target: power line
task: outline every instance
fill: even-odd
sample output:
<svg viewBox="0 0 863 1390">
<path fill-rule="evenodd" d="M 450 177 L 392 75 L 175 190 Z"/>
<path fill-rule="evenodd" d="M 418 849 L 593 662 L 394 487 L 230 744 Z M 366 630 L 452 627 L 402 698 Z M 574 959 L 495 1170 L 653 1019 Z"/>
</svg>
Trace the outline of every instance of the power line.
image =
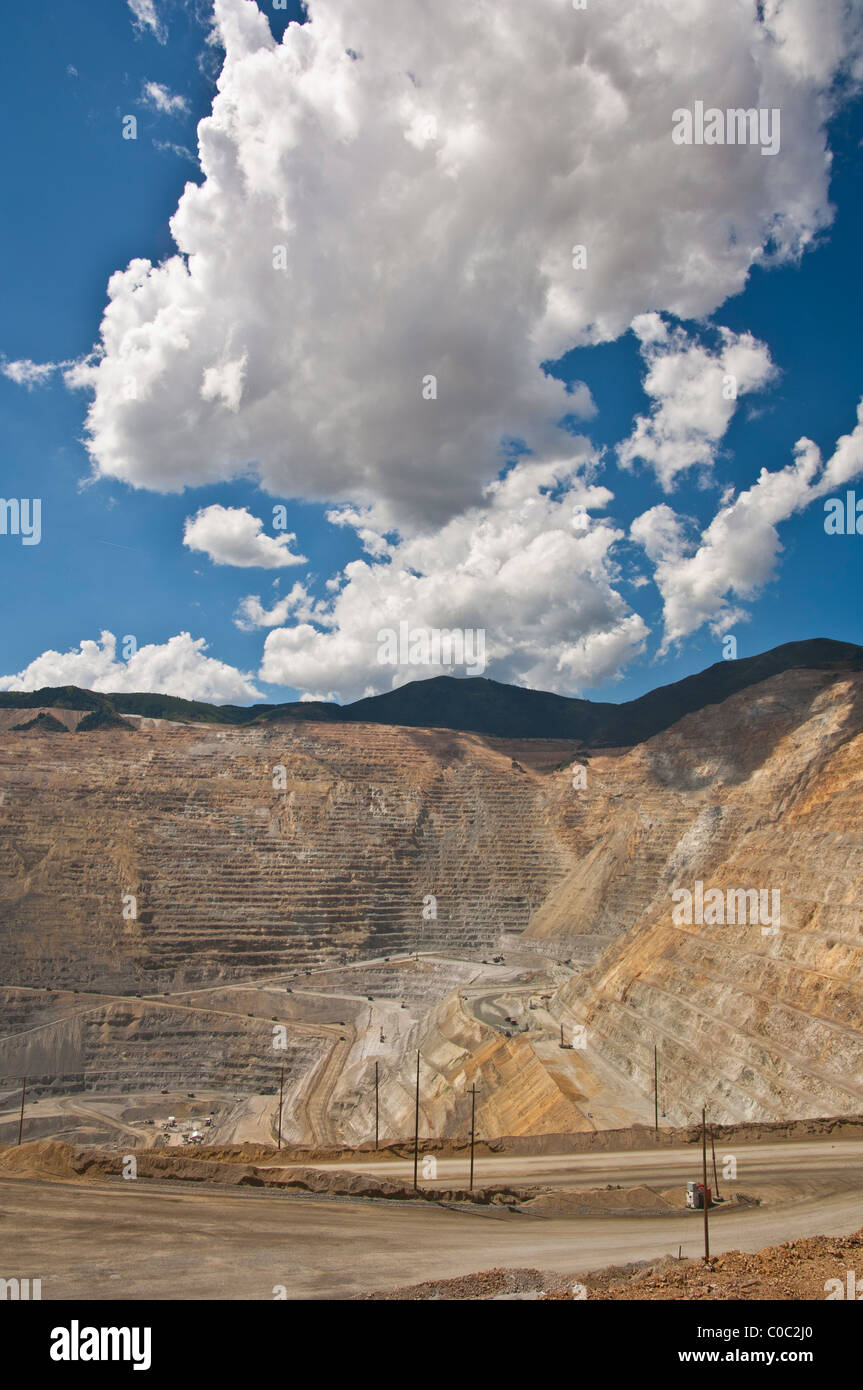
<svg viewBox="0 0 863 1390">
<path fill-rule="evenodd" d="M 22 1079 L 22 1089 L 18 1136 L 18 1146 L 22 1141 L 24 1111 L 27 1077 Z"/>
<path fill-rule="evenodd" d="M 414 1162 L 413 1179 L 413 1185 L 415 1191 L 418 1187 L 418 1149 L 419 1127 L 419 1093 L 420 1071 L 420 1053 L 417 1049 L 416 1070 L 415 1126 Z"/>
<path fill-rule="evenodd" d="M 702 1108 L 702 1175 L 704 1223 L 704 1257 L 705 1263 L 709 1261 L 710 1256 L 709 1247 L 709 1219 L 708 1215 L 709 1201 L 707 1178 L 707 1155 L 706 1132 L 706 1108 Z"/>
</svg>

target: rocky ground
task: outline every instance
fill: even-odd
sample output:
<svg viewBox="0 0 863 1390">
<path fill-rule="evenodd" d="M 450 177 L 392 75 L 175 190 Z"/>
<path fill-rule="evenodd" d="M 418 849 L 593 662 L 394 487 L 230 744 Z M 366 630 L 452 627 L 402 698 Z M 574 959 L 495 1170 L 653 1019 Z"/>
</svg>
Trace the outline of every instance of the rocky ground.
<svg viewBox="0 0 863 1390">
<path fill-rule="evenodd" d="M 858 1289 L 847 1277 L 848 1271 L 863 1270 L 863 1229 L 845 1238 L 820 1236 L 788 1242 L 753 1254 L 731 1251 L 705 1261 L 665 1259 L 659 1262 L 606 1269 L 574 1280 L 533 1269 L 492 1269 L 452 1280 L 431 1281 L 365 1297 L 372 1300 L 408 1301 L 526 1299 L 541 1301 L 656 1301 L 823 1300 L 836 1290 L 839 1279 L 846 1295 L 849 1287 L 863 1294 L 863 1278 Z"/>
</svg>

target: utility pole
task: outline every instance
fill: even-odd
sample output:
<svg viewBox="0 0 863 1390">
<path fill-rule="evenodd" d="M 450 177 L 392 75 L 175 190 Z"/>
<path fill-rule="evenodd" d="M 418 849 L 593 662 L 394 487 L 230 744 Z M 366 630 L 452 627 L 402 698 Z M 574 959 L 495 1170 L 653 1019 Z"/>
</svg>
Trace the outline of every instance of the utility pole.
<svg viewBox="0 0 863 1390">
<path fill-rule="evenodd" d="M 21 1105 L 19 1121 L 18 1142 L 17 1140 L 19 1146 L 22 1141 L 24 1110 L 27 1077 L 22 1079 L 22 1088 Z"/>
<path fill-rule="evenodd" d="M 418 1187 L 418 1153 L 419 1107 L 420 1052 L 417 1049 L 416 1072 L 415 1124 L 414 1168 L 413 1171 L 413 1185 L 415 1191 Z"/>
<path fill-rule="evenodd" d="M 280 1151 L 282 1143 L 282 1121 L 283 1099 L 284 1066 L 282 1065 L 280 1073 L 279 1108 L 278 1113 L 278 1130 L 277 1147 Z"/>
<path fill-rule="evenodd" d="M 713 1129 L 711 1124 L 711 1141 L 712 1159 L 716 1198 L 719 1199 L 719 1187 L 717 1170 Z"/>
<path fill-rule="evenodd" d="M 378 1150 L 379 1134 L 379 1066 L 378 1061 L 375 1061 L 375 1134 L 374 1147 L 376 1152 Z"/>
<path fill-rule="evenodd" d="M 470 1157 L 470 1169 L 469 1190 L 472 1191 L 474 1183 L 474 1162 L 475 1140 L 475 1109 L 476 1087 L 475 1082 L 471 1087 L 472 1104 L 471 1115 L 471 1134 Z"/>
<path fill-rule="evenodd" d="M 706 1108 L 702 1108 L 702 1156 L 704 1231 L 704 1259 L 706 1264 L 710 1257 L 709 1248 L 709 1225 L 708 1208 L 709 1204 L 707 1182 L 707 1158 L 706 1135 Z"/>
<path fill-rule="evenodd" d="M 659 1128 L 658 1123 L 659 1114 L 658 1097 L 658 1049 L 656 1043 L 654 1046 L 654 1101 L 655 1123 L 655 1134 L 657 1137 Z"/>
</svg>

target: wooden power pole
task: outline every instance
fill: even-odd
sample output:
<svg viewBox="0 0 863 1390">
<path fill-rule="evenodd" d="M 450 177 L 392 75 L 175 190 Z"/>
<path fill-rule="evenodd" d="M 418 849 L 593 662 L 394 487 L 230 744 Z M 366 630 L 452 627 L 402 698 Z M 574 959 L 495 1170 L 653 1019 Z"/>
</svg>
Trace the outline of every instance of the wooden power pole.
<svg viewBox="0 0 863 1390">
<path fill-rule="evenodd" d="M 379 1134 L 379 1066 L 378 1061 L 375 1061 L 375 1134 L 374 1147 L 376 1152 L 378 1150 Z"/>
<path fill-rule="evenodd" d="M 278 1109 L 278 1126 L 277 1147 L 280 1151 L 282 1144 L 282 1123 L 283 1101 L 284 1066 L 282 1065 L 280 1072 L 279 1111 Z"/>
<path fill-rule="evenodd" d="M 704 1223 L 704 1259 L 706 1263 L 710 1257 L 709 1246 L 709 1218 L 708 1214 L 709 1202 L 707 1180 L 707 1155 L 706 1132 L 706 1108 L 702 1108 L 702 1175 Z"/>
<path fill-rule="evenodd" d="M 472 1104 L 471 1115 L 471 1133 L 470 1156 L 470 1167 L 469 1190 L 473 1191 L 474 1179 L 475 1132 L 475 1110 L 476 1086 L 475 1082 L 471 1087 Z"/>
<path fill-rule="evenodd" d="M 18 1146 L 22 1141 L 24 1111 L 26 1088 L 26 1076 L 22 1081 L 22 1089 L 18 1136 Z"/>
<path fill-rule="evenodd" d="M 654 1103 L 655 1125 L 655 1135 L 658 1135 L 659 1126 L 658 1123 L 659 1114 L 658 1097 L 658 1050 L 657 1045 L 654 1045 Z"/>
<path fill-rule="evenodd" d="M 413 1169 L 413 1185 L 415 1191 L 418 1187 L 418 1148 L 419 1126 L 419 1091 L 420 1069 L 420 1053 L 417 1049 L 416 1072 L 415 1124 L 414 1166 Z"/>
</svg>

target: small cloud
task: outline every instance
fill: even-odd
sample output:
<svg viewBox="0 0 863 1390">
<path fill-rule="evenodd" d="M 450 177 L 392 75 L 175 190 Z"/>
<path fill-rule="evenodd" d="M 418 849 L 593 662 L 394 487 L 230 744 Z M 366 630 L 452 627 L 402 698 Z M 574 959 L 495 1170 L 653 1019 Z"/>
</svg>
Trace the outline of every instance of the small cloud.
<svg viewBox="0 0 863 1390">
<path fill-rule="evenodd" d="M 3 358 L 0 362 L 0 372 L 16 384 L 25 386 L 28 390 L 37 385 L 43 384 L 60 367 L 67 364 L 48 363 L 38 364 L 27 358 L 9 362 Z"/>
<path fill-rule="evenodd" d="M 669 327 L 657 312 L 637 315 L 631 323 L 647 368 L 643 389 L 652 400 L 651 414 L 636 416 L 631 436 L 618 447 L 618 458 L 623 468 L 631 468 L 637 459 L 651 467 L 664 491 L 671 492 L 685 471 L 700 468 L 702 480 L 712 481 L 711 471 L 723 439 L 737 407 L 738 396 L 770 387 L 779 375 L 766 345 L 747 333 L 737 334 L 722 326 L 718 329 L 720 344 L 714 351 L 681 328 Z"/>
<path fill-rule="evenodd" d="M 782 548 L 777 527 L 815 502 L 863 476 L 863 399 L 857 409 L 857 424 L 851 433 L 840 438 L 832 456 L 825 463 L 817 446 L 804 436 L 795 443 L 793 463 L 773 472 L 763 467 L 756 482 L 722 504 L 710 523 L 700 534 L 693 534 L 692 522 L 663 503 L 634 518 L 629 533 L 654 565 L 654 580 L 663 601 L 664 636 L 659 652 L 660 657 L 707 623 L 714 635 L 721 635 L 748 615 L 736 602 L 755 599 L 774 574 Z"/>
<path fill-rule="evenodd" d="M 143 87 L 141 101 L 146 105 L 160 112 L 170 115 L 184 114 L 188 112 L 188 102 L 184 96 L 177 94 L 172 94 L 166 86 L 154 81 L 146 81 Z"/>
<path fill-rule="evenodd" d="M 73 65 L 69 64 L 66 69 L 66 73 L 71 77 L 77 78 L 79 75 L 77 68 Z"/>
<path fill-rule="evenodd" d="M 186 519 L 183 542 L 190 550 L 206 554 L 215 564 L 242 567 L 276 568 L 306 563 L 306 557 L 291 552 L 291 542 L 296 539 L 295 534 L 286 532 L 278 537 L 270 537 L 263 533 L 263 522 L 244 508 L 228 508 L 215 504 L 200 510 L 195 516 Z"/>
<path fill-rule="evenodd" d="M 149 30 L 161 45 L 167 42 L 167 31 L 157 12 L 154 0 L 127 0 L 128 6 L 131 12 L 133 25 L 136 35 L 140 36 Z"/>
<path fill-rule="evenodd" d="M 186 159 L 198 165 L 198 160 L 195 154 L 186 146 L 172 142 L 153 139 L 152 144 L 158 151 L 170 153 L 178 157 Z"/>
</svg>

